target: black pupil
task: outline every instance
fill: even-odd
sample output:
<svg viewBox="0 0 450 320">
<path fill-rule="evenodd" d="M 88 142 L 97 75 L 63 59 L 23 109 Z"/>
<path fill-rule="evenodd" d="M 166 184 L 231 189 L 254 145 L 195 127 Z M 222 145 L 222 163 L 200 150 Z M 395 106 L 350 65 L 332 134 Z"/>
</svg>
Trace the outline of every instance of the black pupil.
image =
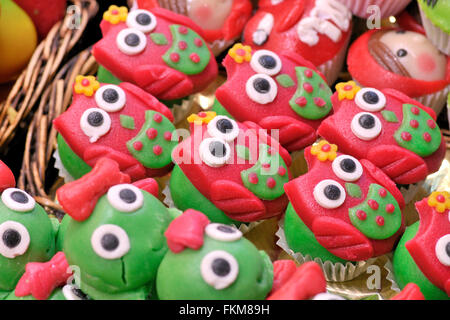
<svg viewBox="0 0 450 320">
<path fill-rule="evenodd" d="M 94 111 L 89 114 L 87 118 L 87 122 L 92 126 L 94 127 L 98 127 L 102 125 L 104 120 L 103 117 L 103 116 L 100 112 Z"/>
<path fill-rule="evenodd" d="M 403 34 L 407 32 L 404 30 L 397 30 L 396 33 L 399 34 Z"/>
<path fill-rule="evenodd" d="M 19 203 L 24 204 L 28 203 L 29 199 L 28 198 L 23 192 L 19 191 L 15 191 L 11 193 L 11 197 L 14 201 Z"/>
<path fill-rule="evenodd" d="M 125 202 L 129 204 L 135 202 L 137 197 L 134 191 L 133 191 L 129 189 L 124 189 L 119 192 L 119 197 Z"/>
<path fill-rule="evenodd" d="M 229 274 L 231 269 L 229 262 L 222 258 L 216 258 L 212 263 L 212 271 L 218 276 L 223 277 Z"/>
<path fill-rule="evenodd" d="M 231 227 L 223 225 L 221 225 L 217 227 L 218 230 L 225 233 L 233 233 L 236 231 Z"/>
<path fill-rule="evenodd" d="M 337 186 L 333 185 L 327 185 L 324 190 L 324 194 L 328 199 L 332 200 L 336 200 L 340 198 L 341 192 L 340 190 Z"/>
<path fill-rule="evenodd" d="M 219 121 L 218 119 L 216 126 L 219 131 L 223 133 L 225 133 L 229 132 L 233 129 L 233 125 L 232 122 L 227 119 L 220 119 Z"/>
<path fill-rule="evenodd" d="M 224 157 L 226 153 L 226 149 L 225 145 L 221 142 L 217 141 L 213 141 L 209 146 L 209 149 L 212 155 L 216 157 Z"/>
<path fill-rule="evenodd" d="M 21 241 L 21 236 L 19 232 L 13 229 L 8 229 L 3 233 L 2 237 L 3 243 L 9 248 L 13 248 L 17 246 Z"/>
<path fill-rule="evenodd" d="M 268 80 L 261 78 L 257 78 L 256 80 L 255 78 L 253 85 L 256 91 L 260 93 L 265 93 L 269 92 L 270 88 L 270 84 Z"/>
<path fill-rule="evenodd" d="M 399 57 L 403 57 L 407 55 L 407 51 L 404 49 L 399 49 L 397 52 L 397 56 Z"/>
<path fill-rule="evenodd" d="M 345 159 L 341 161 L 340 166 L 343 171 L 348 173 L 352 173 L 356 170 L 356 166 L 355 162 L 351 159 Z"/>
<path fill-rule="evenodd" d="M 359 119 L 359 123 L 361 126 L 362 127 L 366 129 L 372 129 L 375 125 L 375 120 L 373 116 L 372 115 L 364 114 Z"/>
<path fill-rule="evenodd" d="M 129 33 L 125 38 L 125 43 L 129 46 L 135 47 L 135 46 L 139 45 L 140 41 L 139 37 L 138 35 L 134 33 Z"/>
<path fill-rule="evenodd" d="M 368 91 L 363 94 L 363 98 L 366 103 L 373 104 L 377 104 L 379 102 L 379 98 L 377 94 L 375 92 L 371 91 Z"/>
<path fill-rule="evenodd" d="M 105 102 L 106 101 L 108 103 L 114 103 L 118 101 L 119 97 L 119 95 L 117 91 L 113 89 L 107 89 L 103 92 L 102 96 Z"/>
<path fill-rule="evenodd" d="M 262 66 L 267 69 L 273 69 L 275 68 L 277 63 L 276 62 L 275 58 L 271 57 L 273 56 L 266 55 L 262 55 L 258 60 L 261 66 Z"/>
<path fill-rule="evenodd" d="M 445 247 L 446 251 L 446 253 L 450 258 L 450 243 L 449 241 L 446 245 L 446 249 Z"/>
<path fill-rule="evenodd" d="M 149 25 L 151 22 L 151 18 L 148 14 L 142 13 L 141 13 L 137 15 L 136 18 L 137 23 L 141 25 Z"/>
<path fill-rule="evenodd" d="M 119 240 L 115 235 L 108 233 L 107 232 L 101 239 L 101 245 L 104 249 L 108 251 L 112 251 L 116 249 L 119 245 Z"/>
</svg>

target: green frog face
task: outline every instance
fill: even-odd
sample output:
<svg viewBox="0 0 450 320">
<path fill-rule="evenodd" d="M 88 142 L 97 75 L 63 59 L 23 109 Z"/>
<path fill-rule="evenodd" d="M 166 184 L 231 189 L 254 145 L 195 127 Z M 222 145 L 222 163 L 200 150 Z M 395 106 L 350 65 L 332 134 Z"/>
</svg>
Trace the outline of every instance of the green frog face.
<svg viewBox="0 0 450 320">
<path fill-rule="evenodd" d="M 42 207 L 36 203 L 32 197 L 20 189 L 12 188 L 8 188 L 1 193 L 0 208 L 0 291 L 12 291 L 25 270 L 25 265 L 29 262 L 43 262 L 48 260 L 55 254 L 55 241 L 56 231 L 52 222 Z"/>
</svg>

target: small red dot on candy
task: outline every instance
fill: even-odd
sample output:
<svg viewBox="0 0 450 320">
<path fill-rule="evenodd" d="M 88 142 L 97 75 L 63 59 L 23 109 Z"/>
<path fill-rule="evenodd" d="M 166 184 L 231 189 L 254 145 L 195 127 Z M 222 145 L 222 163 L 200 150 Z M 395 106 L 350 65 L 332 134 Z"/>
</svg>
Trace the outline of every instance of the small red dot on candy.
<svg viewBox="0 0 450 320">
<path fill-rule="evenodd" d="M 268 155 L 272 155 L 274 152 L 273 148 L 271 146 L 267 151 Z"/>
<path fill-rule="evenodd" d="M 426 142 L 430 142 L 432 139 L 431 135 L 427 132 L 426 131 L 423 135 L 423 138 Z"/>
<path fill-rule="evenodd" d="M 193 53 L 189 56 L 191 60 L 192 61 L 195 63 L 199 63 L 200 62 L 200 58 L 198 54 L 197 53 Z"/>
<path fill-rule="evenodd" d="M 271 166 L 270 165 L 269 163 L 263 163 L 262 166 L 262 168 L 266 169 L 264 170 L 269 170 Z"/>
<path fill-rule="evenodd" d="M 414 115 L 418 115 L 420 112 L 420 111 L 417 107 L 413 107 L 412 109 L 411 107 L 411 111 Z"/>
<path fill-rule="evenodd" d="M 279 167 L 278 172 L 278 173 L 280 176 L 284 176 L 286 173 L 286 169 L 283 167 Z"/>
<path fill-rule="evenodd" d="M 257 174 L 255 173 L 250 173 L 248 177 L 249 182 L 253 184 L 257 184 L 259 180 Z"/>
<path fill-rule="evenodd" d="M 153 148 L 153 152 L 155 155 L 159 155 L 161 154 L 163 150 L 161 146 L 159 145 L 155 145 Z"/>
<path fill-rule="evenodd" d="M 416 120 L 411 120 L 410 122 L 410 126 L 413 128 L 418 128 L 419 124 L 420 123 Z"/>
<path fill-rule="evenodd" d="M 241 56 L 245 56 L 246 52 L 244 49 L 237 49 L 236 52 L 237 55 Z"/>
<path fill-rule="evenodd" d="M 155 122 L 160 123 L 162 120 L 162 116 L 160 114 L 156 113 L 155 115 L 154 113 L 153 119 Z"/>
<path fill-rule="evenodd" d="M 143 147 L 143 143 L 139 141 L 137 141 L 133 143 L 133 147 L 135 150 L 140 151 Z"/>
<path fill-rule="evenodd" d="M 307 99 L 304 97 L 302 96 L 298 98 L 295 101 L 295 103 L 301 107 L 304 107 L 307 103 Z"/>
<path fill-rule="evenodd" d="M 331 146 L 328 144 L 326 144 L 322 146 L 321 150 L 325 152 L 329 152 L 331 150 Z"/>
<path fill-rule="evenodd" d="M 383 226 L 385 222 L 383 217 L 382 216 L 378 216 L 377 215 L 376 220 L 377 225 L 382 226 Z"/>
<path fill-rule="evenodd" d="M 203 43 L 201 39 L 199 38 L 195 38 L 194 40 L 194 44 L 198 47 L 202 47 L 203 45 Z"/>
<path fill-rule="evenodd" d="M 172 133 L 168 131 L 164 133 L 164 139 L 168 141 L 171 141 L 172 137 Z"/>
<path fill-rule="evenodd" d="M 410 141 L 412 138 L 411 134 L 408 132 L 405 131 L 401 133 L 401 138 L 405 141 Z"/>
<path fill-rule="evenodd" d="M 380 190 L 379 188 L 378 194 L 383 198 L 387 196 L 387 191 L 385 189 L 381 188 Z"/>
<path fill-rule="evenodd" d="M 314 102 L 316 106 L 321 107 L 325 106 L 326 104 L 325 100 L 319 97 L 315 97 L 317 98 L 314 98 Z"/>
<path fill-rule="evenodd" d="M 313 75 L 312 71 L 308 69 L 307 68 L 304 72 L 304 75 L 309 78 L 311 78 Z"/>
<path fill-rule="evenodd" d="M 387 204 L 386 207 L 386 212 L 389 213 L 393 213 L 395 210 L 395 206 L 392 204 Z"/>
<path fill-rule="evenodd" d="M 179 32 L 182 34 L 186 34 L 188 33 L 188 29 L 186 27 L 182 26 L 179 27 Z"/>
<path fill-rule="evenodd" d="M 429 119 L 428 118 L 427 123 L 428 127 L 432 129 L 434 129 L 436 126 L 436 124 L 433 120 Z"/>
<path fill-rule="evenodd" d="M 356 213 L 357 218 L 361 220 L 366 220 L 367 216 L 367 215 L 364 211 L 360 210 L 359 209 Z"/>
<path fill-rule="evenodd" d="M 170 57 L 171 61 L 176 63 L 177 62 L 180 60 L 180 57 L 178 53 L 174 52 L 170 54 Z"/>
<path fill-rule="evenodd" d="M 353 89 L 353 86 L 351 85 L 345 85 L 344 88 L 345 91 L 349 91 Z"/>
<path fill-rule="evenodd" d="M 110 12 L 114 15 L 116 15 L 120 12 L 117 10 L 113 10 Z"/>
<path fill-rule="evenodd" d="M 200 112 L 199 114 L 198 112 L 198 116 L 202 118 L 206 117 L 208 115 L 204 112 Z"/>
<path fill-rule="evenodd" d="M 313 90 L 313 86 L 309 83 L 307 82 L 303 84 L 303 88 L 304 88 L 306 92 L 311 93 L 312 93 L 314 89 Z"/>
<path fill-rule="evenodd" d="M 445 201 L 445 197 L 442 195 L 438 195 L 436 198 L 437 201 L 441 203 L 444 203 Z"/>
<path fill-rule="evenodd" d="M 368 205 L 372 208 L 370 209 L 377 210 L 378 210 L 379 206 L 378 202 L 372 199 L 369 199 L 368 201 Z"/>
<path fill-rule="evenodd" d="M 184 41 L 180 41 L 178 44 L 179 49 L 182 50 L 186 50 L 188 46 L 186 42 Z"/>
<path fill-rule="evenodd" d="M 272 189 L 276 186 L 276 182 L 275 179 L 274 179 L 270 177 L 271 178 L 268 178 L 266 183 L 268 188 Z"/>
<path fill-rule="evenodd" d="M 81 83 L 83 87 L 84 86 L 89 86 L 90 85 L 90 81 L 87 79 L 83 79 Z"/>
<path fill-rule="evenodd" d="M 158 132 L 155 128 L 151 128 L 146 131 L 146 133 L 148 138 L 151 139 L 151 140 L 156 138 L 158 134 Z"/>
</svg>

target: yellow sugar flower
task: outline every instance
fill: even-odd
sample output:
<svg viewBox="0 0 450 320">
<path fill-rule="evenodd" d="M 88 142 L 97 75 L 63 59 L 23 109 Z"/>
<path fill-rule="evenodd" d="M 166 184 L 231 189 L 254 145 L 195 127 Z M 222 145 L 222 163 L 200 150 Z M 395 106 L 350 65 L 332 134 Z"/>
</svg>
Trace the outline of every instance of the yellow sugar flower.
<svg viewBox="0 0 450 320">
<path fill-rule="evenodd" d="M 337 156 L 337 145 L 328 143 L 326 140 L 321 140 L 320 142 L 312 146 L 310 151 L 312 155 L 316 156 L 318 160 L 323 162 L 328 161 L 326 160 L 333 161 Z"/>
<path fill-rule="evenodd" d="M 449 209 L 450 209 L 450 193 L 445 191 L 441 192 L 436 191 L 438 192 L 433 192 L 428 198 L 428 205 L 435 208 L 437 212 L 442 213 Z"/>
<path fill-rule="evenodd" d="M 117 24 L 120 22 L 126 22 L 128 14 L 128 8 L 124 6 L 119 7 L 115 5 L 111 5 L 108 10 L 108 11 L 104 12 L 103 17 L 103 19 L 111 23 L 112 24 Z"/>
<path fill-rule="evenodd" d="M 75 80 L 74 91 L 78 94 L 84 94 L 84 95 L 89 97 L 93 95 L 95 91 L 99 89 L 100 85 L 100 84 L 96 79 L 94 76 L 86 76 L 78 75 Z"/>
<path fill-rule="evenodd" d="M 251 55 L 252 50 L 250 46 L 245 46 L 240 43 L 236 43 L 229 51 L 228 54 L 234 59 L 236 63 L 243 63 L 244 61 L 249 62 L 252 57 L 252 53 Z"/>
<path fill-rule="evenodd" d="M 354 81 L 350 81 L 346 82 L 337 83 L 336 88 L 338 95 L 339 100 L 347 99 L 352 100 L 354 99 L 356 94 L 361 88 L 359 86 L 358 87 Z"/>
<path fill-rule="evenodd" d="M 216 112 L 212 111 L 208 111 L 206 112 L 201 112 L 197 114 L 191 114 L 187 119 L 189 123 L 193 123 L 196 125 L 208 124 L 212 119 L 216 117 Z"/>
</svg>

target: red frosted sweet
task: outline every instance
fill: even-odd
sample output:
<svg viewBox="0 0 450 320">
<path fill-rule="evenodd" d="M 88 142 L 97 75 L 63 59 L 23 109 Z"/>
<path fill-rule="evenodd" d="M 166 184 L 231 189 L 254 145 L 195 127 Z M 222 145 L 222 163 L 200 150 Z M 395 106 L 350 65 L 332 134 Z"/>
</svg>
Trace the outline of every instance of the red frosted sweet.
<svg viewBox="0 0 450 320">
<path fill-rule="evenodd" d="M 12 172 L 9 168 L 4 162 L 0 160 L 0 192 L 8 188 L 12 188 L 15 187 L 15 178 Z"/>
<path fill-rule="evenodd" d="M 425 298 L 421 292 L 419 287 L 414 283 L 408 283 L 403 289 L 403 290 L 392 298 L 389 300 L 425 300 Z"/>
</svg>

